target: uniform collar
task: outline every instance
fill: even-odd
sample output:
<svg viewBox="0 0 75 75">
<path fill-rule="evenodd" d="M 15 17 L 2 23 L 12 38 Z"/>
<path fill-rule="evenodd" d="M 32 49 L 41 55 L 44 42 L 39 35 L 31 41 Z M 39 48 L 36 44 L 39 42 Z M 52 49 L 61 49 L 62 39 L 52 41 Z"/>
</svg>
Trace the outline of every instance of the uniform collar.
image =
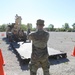
<svg viewBox="0 0 75 75">
<path fill-rule="evenodd" d="M 38 29 L 35 31 L 45 31 L 42 29 Z"/>
</svg>

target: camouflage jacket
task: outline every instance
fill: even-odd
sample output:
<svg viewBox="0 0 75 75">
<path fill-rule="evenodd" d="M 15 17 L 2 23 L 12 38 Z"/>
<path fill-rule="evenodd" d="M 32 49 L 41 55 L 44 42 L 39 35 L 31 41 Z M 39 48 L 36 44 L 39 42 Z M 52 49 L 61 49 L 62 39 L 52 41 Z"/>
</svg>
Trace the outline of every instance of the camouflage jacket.
<svg viewBox="0 0 75 75">
<path fill-rule="evenodd" d="M 33 40 L 32 41 L 32 56 L 35 57 L 41 57 L 45 55 L 48 55 L 47 48 L 47 42 L 49 38 L 49 33 L 43 30 L 37 30 L 36 32 L 32 33 L 29 34 L 29 39 Z"/>
<path fill-rule="evenodd" d="M 47 46 L 47 42 L 49 38 L 49 33 L 43 30 L 39 30 L 33 33 L 30 33 L 29 35 L 29 39 L 30 39 L 34 42 L 32 42 L 35 47 L 42 48 L 42 49 L 46 47 Z"/>
</svg>

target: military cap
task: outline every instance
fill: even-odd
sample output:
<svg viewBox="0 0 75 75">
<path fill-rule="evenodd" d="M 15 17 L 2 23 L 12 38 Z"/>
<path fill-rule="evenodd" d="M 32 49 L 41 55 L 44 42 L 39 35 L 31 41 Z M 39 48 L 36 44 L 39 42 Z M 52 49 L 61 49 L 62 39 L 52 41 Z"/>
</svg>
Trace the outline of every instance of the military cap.
<svg viewBox="0 0 75 75">
<path fill-rule="evenodd" d="M 44 25 L 44 20 L 38 19 L 36 25 Z"/>
</svg>

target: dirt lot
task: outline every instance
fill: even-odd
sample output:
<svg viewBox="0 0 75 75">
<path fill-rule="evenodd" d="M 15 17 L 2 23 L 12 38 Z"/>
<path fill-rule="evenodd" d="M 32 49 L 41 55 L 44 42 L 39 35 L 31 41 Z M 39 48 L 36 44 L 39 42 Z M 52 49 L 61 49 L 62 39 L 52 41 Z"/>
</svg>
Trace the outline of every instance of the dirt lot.
<svg viewBox="0 0 75 75">
<path fill-rule="evenodd" d="M 62 51 L 66 53 L 67 53 L 67 58 L 61 59 L 55 60 L 57 59 L 50 60 L 51 64 L 50 69 L 50 75 L 75 75 L 75 57 L 71 56 L 73 49 L 74 51 L 75 41 L 75 33 L 73 32 L 50 32 L 50 37 L 48 42 L 48 46 L 51 48 L 53 48 L 57 50 Z M 21 63 L 18 58 L 16 54 L 12 48 L 11 48 L 9 43 L 8 40 L 6 40 L 5 36 L 1 35 L 6 33 L 0 33 L 0 48 L 2 51 L 4 59 L 6 64 L 5 63 L 4 69 L 7 75 L 30 75 L 29 70 L 27 64 L 26 65 Z M 37 74 L 38 75 L 43 75 L 42 70 L 43 69 L 39 68 Z"/>
</svg>

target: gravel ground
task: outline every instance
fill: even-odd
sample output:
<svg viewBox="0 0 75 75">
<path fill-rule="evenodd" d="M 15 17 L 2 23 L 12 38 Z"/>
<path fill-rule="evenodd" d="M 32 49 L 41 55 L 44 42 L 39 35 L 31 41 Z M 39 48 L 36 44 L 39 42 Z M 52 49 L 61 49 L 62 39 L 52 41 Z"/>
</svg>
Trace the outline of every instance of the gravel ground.
<svg viewBox="0 0 75 75">
<path fill-rule="evenodd" d="M 75 33 L 73 32 L 50 32 L 50 37 L 48 42 L 48 46 L 55 49 L 61 51 L 65 51 L 63 52 L 67 53 L 67 58 L 61 59 L 55 60 L 57 59 L 51 59 L 50 61 L 51 65 L 49 71 L 50 69 L 50 75 L 75 75 L 75 57 L 71 56 L 72 51 L 74 50 L 75 42 Z M 10 47 L 9 42 L 6 42 L 8 41 L 4 38 L 6 37 L 1 35 L 3 33 L 0 33 L 0 49 L 2 50 L 3 55 L 6 65 L 5 63 L 4 69 L 6 73 L 6 75 L 30 75 L 29 70 L 27 65 L 20 63 L 20 62 L 17 56 L 14 52 L 12 48 Z M 37 72 L 37 75 L 43 75 L 42 69 L 40 67 Z"/>
</svg>

